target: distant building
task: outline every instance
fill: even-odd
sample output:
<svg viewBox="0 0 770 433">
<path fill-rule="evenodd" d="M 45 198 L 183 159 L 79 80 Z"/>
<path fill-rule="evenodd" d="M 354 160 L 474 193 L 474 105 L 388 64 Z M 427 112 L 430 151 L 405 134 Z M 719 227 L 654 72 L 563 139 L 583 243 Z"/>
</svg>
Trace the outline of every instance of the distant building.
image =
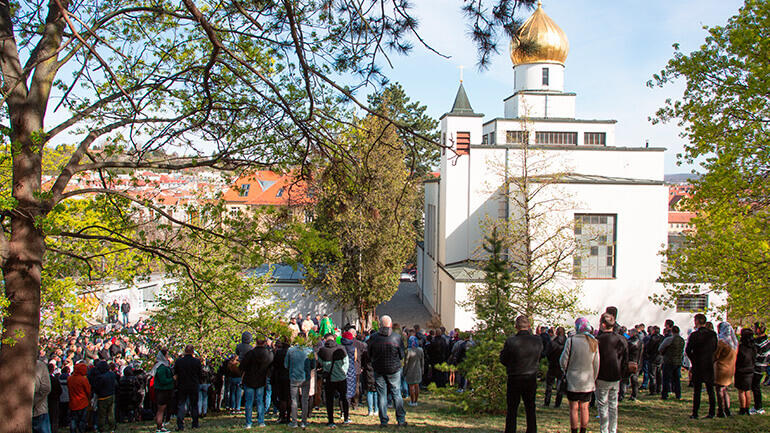
<svg viewBox="0 0 770 433">
<path fill-rule="evenodd" d="M 697 214 L 694 212 L 687 212 L 669 211 L 668 216 L 668 233 L 680 233 L 692 230 L 693 228 L 691 221 Z"/>
<path fill-rule="evenodd" d="M 298 180 L 291 174 L 283 174 L 267 170 L 263 170 L 247 174 L 237 179 L 222 196 L 227 210 L 231 212 L 237 212 L 252 213 L 256 208 L 268 206 L 285 208 L 296 218 L 300 218 L 304 221 L 309 221 L 312 217 L 312 213 L 307 209 L 307 205 L 311 203 L 307 185 L 304 181 Z"/>
</svg>

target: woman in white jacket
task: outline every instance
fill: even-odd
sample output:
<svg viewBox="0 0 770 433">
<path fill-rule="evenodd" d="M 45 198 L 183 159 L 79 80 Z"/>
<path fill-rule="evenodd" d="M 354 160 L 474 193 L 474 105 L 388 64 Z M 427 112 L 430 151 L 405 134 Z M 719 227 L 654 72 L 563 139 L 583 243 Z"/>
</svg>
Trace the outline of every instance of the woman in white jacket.
<svg viewBox="0 0 770 433">
<path fill-rule="evenodd" d="M 598 342 L 591 333 L 592 329 L 587 319 L 581 317 L 575 321 L 576 334 L 567 340 L 560 358 L 560 364 L 565 376 L 567 387 L 567 396 L 570 408 L 570 424 L 572 433 L 585 433 L 589 419 L 589 406 L 591 395 L 595 389 L 595 382 L 599 372 L 600 362 L 598 347 Z"/>
</svg>

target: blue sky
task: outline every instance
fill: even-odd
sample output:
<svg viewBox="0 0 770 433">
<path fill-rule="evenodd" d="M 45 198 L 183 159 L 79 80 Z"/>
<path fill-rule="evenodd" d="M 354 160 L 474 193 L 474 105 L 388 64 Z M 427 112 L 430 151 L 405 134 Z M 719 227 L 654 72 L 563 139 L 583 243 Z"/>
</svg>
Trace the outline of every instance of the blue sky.
<svg viewBox="0 0 770 433">
<path fill-rule="evenodd" d="M 666 147 L 665 173 L 689 172 L 690 167 L 676 167 L 676 154 L 681 151 L 683 143 L 677 125 L 652 125 L 647 119 L 669 98 L 676 98 L 682 95 L 683 84 L 670 85 L 662 89 L 649 89 L 646 84 L 653 74 L 662 69 L 673 52 L 672 44 L 679 43 L 684 52 L 695 50 L 703 43 L 706 33 L 702 26 L 724 25 L 729 17 L 737 13 L 743 2 L 735 0 L 545 0 L 543 9 L 565 32 L 570 42 L 570 52 L 566 63 L 565 90 L 577 92 L 577 118 L 617 119 L 617 146 L 643 146 L 647 139 L 651 146 Z M 450 109 L 459 83 L 459 66 L 464 65 L 464 84 L 474 110 L 491 118 L 503 115 L 503 99 L 512 93 L 513 84 L 512 65 L 507 53 L 508 41 L 501 44 L 501 53 L 495 56 L 488 70 L 480 71 L 476 68 L 476 53 L 467 33 L 467 27 L 460 10 L 461 0 L 413 0 L 422 35 L 435 49 L 452 58 L 444 59 L 419 46 L 408 56 L 391 56 L 394 68 L 382 71 L 393 81 L 400 82 L 412 99 L 427 105 L 429 114 L 437 118 Z"/>
</svg>

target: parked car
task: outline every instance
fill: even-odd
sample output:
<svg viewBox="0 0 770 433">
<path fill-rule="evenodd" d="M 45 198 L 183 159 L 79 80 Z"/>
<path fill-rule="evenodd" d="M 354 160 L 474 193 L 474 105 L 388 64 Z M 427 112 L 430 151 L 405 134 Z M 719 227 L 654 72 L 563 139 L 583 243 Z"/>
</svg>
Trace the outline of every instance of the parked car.
<svg viewBox="0 0 770 433">
<path fill-rule="evenodd" d="M 400 275 L 400 281 L 406 281 L 415 282 L 416 280 L 416 270 L 412 269 L 413 270 L 404 270 Z"/>
</svg>

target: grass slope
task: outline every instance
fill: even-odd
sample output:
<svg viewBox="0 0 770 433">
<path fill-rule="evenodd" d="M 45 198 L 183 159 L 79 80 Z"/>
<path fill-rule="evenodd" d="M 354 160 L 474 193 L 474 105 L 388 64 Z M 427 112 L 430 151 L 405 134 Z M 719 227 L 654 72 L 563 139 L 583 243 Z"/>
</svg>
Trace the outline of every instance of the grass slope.
<svg viewBox="0 0 770 433">
<path fill-rule="evenodd" d="M 620 405 L 618 430 L 622 433 L 677 433 L 720 432 L 751 433 L 770 432 L 770 415 L 742 416 L 734 415 L 730 418 L 690 420 L 691 400 L 691 388 L 685 388 L 686 396 L 680 401 L 670 399 L 666 402 L 643 394 L 638 402 L 623 401 Z M 426 394 L 421 396 L 421 404 L 417 407 L 406 407 L 408 427 L 402 428 L 396 427 L 393 409 L 388 410 L 392 423 L 387 430 L 409 433 L 475 433 L 499 431 L 504 430 L 504 416 L 495 416 L 462 414 L 453 403 Z M 537 416 L 539 432 L 569 433 L 569 417 L 566 402 L 558 409 L 542 407 L 542 386 L 538 398 Z M 203 418 L 198 433 L 227 433 L 244 430 L 244 416 L 221 415 Z M 377 417 L 366 417 L 366 410 L 360 407 L 351 414 L 352 424 L 347 426 L 338 424 L 336 431 L 349 433 L 382 431 Z M 327 432 L 325 409 L 313 412 L 308 432 Z M 152 423 L 119 424 L 119 431 L 142 432 L 155 432 Z M 301 429 L 291 429 L 285 425 L 279 425 L 270 416 L 267 428 L 253 428 L 259 432 L 276 432 L 301 431 Z M 598 419 L 592 418 L 589 428 L 589 432 L 599 432 Z M 523 408 L 519 410 L 519 431 L 525 430 Z M 701 411 L 701 416 L 706 415 L 708 405 L 705 391 Z M 732 393 L 733 412 L 737 413 L 737 395 Z M 591 410 L 592 417 L 596 417 L 596 410 Z M 186 418 L 186 425 L 189 429 L 190 419 Z"/>
</svg>

